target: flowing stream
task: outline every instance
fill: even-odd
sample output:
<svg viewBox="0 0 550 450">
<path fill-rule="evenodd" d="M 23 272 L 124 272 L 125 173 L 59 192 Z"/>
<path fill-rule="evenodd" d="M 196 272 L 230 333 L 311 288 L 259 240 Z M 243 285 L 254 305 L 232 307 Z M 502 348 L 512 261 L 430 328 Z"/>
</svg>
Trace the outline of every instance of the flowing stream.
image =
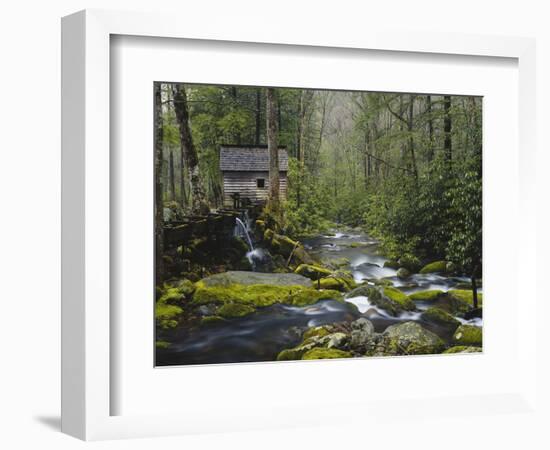
<svg viewBox="0 0 550 450">
<path fill-rule="evenodd" d="M 273 361 L 281 350 L 295 346 L 301 341 L 301 334 L 307 328 L 342 321 L 352 321 L 362 316 L 372 321 L 376 332 L 382 332 L 392 324 L 408 321 L 415 321 L 447 341 L 452 337 L 449 329 L 422 320 L 421 313 L 431 305 L 420 302 L 416 303 L 418 311 L 404 312 L 398 317 L 391 316 L 385 311 L 371 304 L 366 296 L 347 298 L 345 304 L 332 300 L 325 300 L 306 307 L 296 307 L 277 304 L 261 309 L 250 315 L 241 318 L 190 329 L 179 327 L 168 332 L 167 340 L 172 343 L 168 349 L 157 349 L 157 365 L 174 365 L 264 361 Z M 470 280 L 460 277 L 448 277 L 438 274 L 415 274 L 404 280 L 397 277 L 397 270 L 383 266 L 386 259 L 378 254 L 378 242 L 364 233 L 353 231 L 334 230 L 334 234 L 319 236 L 302 241 L 308 252 L 328 264 L 337 264 L 342 270 L 350 270 L 358 283 L 372 278 L 387 278 L 399 289 L 408 294 L 419 291 L 435 289 L 445 291 Z M 247 255 L 252 263 L 264 250 L 254 247 L 248 229 L 241 220 L 237 219 L 238 234 L 247 238 L 250 250 Z M 482 326 L 482 319 L 467 320 L 457 317 L 460 322 Z"/>
</svg>

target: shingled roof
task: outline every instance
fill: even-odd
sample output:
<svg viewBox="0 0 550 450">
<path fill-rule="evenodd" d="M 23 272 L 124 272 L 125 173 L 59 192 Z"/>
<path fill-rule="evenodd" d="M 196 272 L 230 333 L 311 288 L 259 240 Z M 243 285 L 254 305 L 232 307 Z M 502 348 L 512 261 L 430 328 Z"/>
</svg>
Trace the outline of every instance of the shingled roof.
<svg viewBox="0 0 550 450">
<path fill-rule="evenodd" d="M 220 147 L 220 167 L 221 171 L 269 171 L 269 156 L 267 146 L 233 146 L 225 145 Z M 288 157 L 286 149 L 279 147 L 279 170 L 286 172 L 288 169 Z"/>
</svg>

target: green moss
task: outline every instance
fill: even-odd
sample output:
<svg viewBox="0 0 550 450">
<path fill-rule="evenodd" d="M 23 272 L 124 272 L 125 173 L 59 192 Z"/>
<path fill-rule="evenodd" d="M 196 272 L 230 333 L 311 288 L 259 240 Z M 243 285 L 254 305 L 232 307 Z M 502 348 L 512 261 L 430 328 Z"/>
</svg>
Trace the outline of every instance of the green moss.
<svg viewBox="0 0 550 450">
<path fill-rule="evenodd" d="M 314 289 L 306 288 L 301 288 L 295 292 L 287 302 L 295 306 L 304 306 L 316 303 L 321 300 L 334 299 L 332 300 L 342 301 L 342 295 L 340 292 L 333 290 L 327 290 L 319 291 Z"/>
<path fill-rule="evenodd" d="M 211 316 L 205 316 L 201 318 L 201 325 L 215 324 L 216 323 L 225 322 L 224 318 L 218 315 L 213 315 Z"/>
<path fill-rule="evenodd" d="M 468 303 L 469 305 L 473 306 L 473 292 L 470 290 L 453 289 L 448 291 L 448 294 L 458 299 Z M 477 293 L 478 301 L 478 307 L 481 307 L 483 304 L 483 294 L 479 292 Z"/>
<path fill-rule="evenodd" d="M 315 303 L 320 300 L 325 299 L 341 299 L 341 295 L 339 292 L 330 290 L 320 291 L 302 286 L 297 285 L 283 286 L 263 284 L 257 284 L 245 285 L 237 284 L 213 286 L 207 286 L 203 283 L 199 281 L 193 300 L 193 305 L 209 304 L 213 303 L 218 304 L 226 304 L 236 303 L 256 307 L 263 307 L 278 303 L 290 304 L 297 306 L 302 306 Z"/>
<path fill-rule="evenodd" d="M 352 248 L 357 248 L 363 246 L 361 243 L 357 242 L 353 242 L 349 244 L 349 247 Z"/>
<path fill-rule="evenodd" d="M 317 337 L 322 337 L 326 336 L 331 333 L 325 328 L 321 326 L 319 327 L 310 328 L 304 332 L 303 336 L 303 340 L 304 342 L 312 338 Z"/>
<path fill-rule="evenodd" d="M 434 308 L 432 307 L 423 312 L 421 316 L 424 320 L 438 324 L 455 328 L 459 326 L 460 322 L 453 317 L 453 316 L 439 308 Z"/>
<path fill-rule="evenodd" d="M 467 346 L 461 345 L 459 346 L 454 346 L 448 349 L 443 352 L 445 354 L 466 353 L 471 353 L 482 352 L 482 349 L 479 347 Z"/>
<path fill-rule="evenodd" d="M 318 266 L 307 264 L 301 264 L 296 268 L 295 273 L 304 276 L 313 280 L 316 280 L 320 278 L 326 277 L 332 274 L 331 270 Z"/>
<path fill-rule="evenodd" d="M 286 236 L 281 235 L 277 235 L 277 236 L 279 243 L 279 248 L 282 254 L 286 256 L 290 256 L 291 252 L 297 247 L 299 246 L 299 243 Z"/>
<path fill-rule="evenodd" d="M 440 272 L 446 272 L 447 261 L 436 261 L 426 265 L 421 269 L 419 273 L 424 274 Z"/>
<path fill-rule="evenodd" d="M 177 316 L 183 312 L 182 308 L 176 305 L 172 305 L 164 303 L 159 300 L 156 304 L 155 315 L 157 319 L 171 319 Z"/>
<path fill-rule="evenodd" d="M 272 230 L 268 228 L 269 229 L 266 229 L 263 236 L 265 241 L 272 241 L 274 237 L 274 233 L 275 234 Z"/>
<path fill-rule="evenodd" d="M 482 346 L 482 329 L 479 327 L 468 325 L 462 325 L 458 327 L 453 336 L 453 341 L 459 345 L 474 346 Z"/>
<path fill-rule="evenodd" d="M 348 352 L 336 349 L 330 349 L 321 347 L 317 347 L 310 350 L 306 352 L 302 355 L 302 360 L 332 359 L 347 358 L 351 358 L 352 356 L 350 352 Z"/>
<path fill-rule="evenodd" d="M 344 272 L 336 272 L 325 278 L 319 279 L 319 284 L 322 289 L 329 289 L 336 290 L 341 292 L 345 292 L 349 291 L 353 289 L 357 286 L 353 278 L 350 273 Z"/>
<path fill-rule="evenodd" d="M 178 323 L 177 318 L 184 310 L 179 306 L 167 303 L 171 299 L 171 295 L 164 295 L 155 303 L 155 317 L 160 327 L 164 329 L 177 327 Z"/>
<path fill-rule="evenodd" d="M 429 302 L 433 302 L 437 300 L 440 296 L 444 294 L 444 292 L 440 290 L 428 290 L 426 291 L 416 292 L 412 294 L 409 295 L 410 299 L 414 301 Z"/>
<path fill-rule="evenodd" d="M 405 294 L 399 290 L 393 287 L 383 287 L 383 294 L 387 297 L 392 301 L 398 304 L 402 308 L 406 310 L 414 310 L 415 308 L 414 302 Z"/>
<path fill-rule="evenodd" d="M 302 354 L 306 352 L 301 350 L 297 348 L 292 348 L 294 349 L 287 349 L 283 350 L 279 353 L 277 357 L 277 361 L 281 361 L 300 360 L 302 356 Z"/>
<path fill-rule="evenodd" d="M 158 349 L 164 349 L 168 348 L 171 344 L 169 342 L 163 341 L 156 341 L 155 343 L 155 347 Z"/>
<path fill-rule="evenodd" d="M 248 305 L 236 303 L 224 303 L 217 311 L 218 315 L 223 318 L 231 318 L 242 317 L 246 315 L 250 314 L 255 311 L 254 307 Z"/>
<path fill-rule="evenodd" d="M 172 303 L 180 303 L 185 298 L 183 293 L 178 288 L 174 287 L 168 287 L 163 289 L 160 297 L 158 303 L 168 304 Z"/>
</svg>

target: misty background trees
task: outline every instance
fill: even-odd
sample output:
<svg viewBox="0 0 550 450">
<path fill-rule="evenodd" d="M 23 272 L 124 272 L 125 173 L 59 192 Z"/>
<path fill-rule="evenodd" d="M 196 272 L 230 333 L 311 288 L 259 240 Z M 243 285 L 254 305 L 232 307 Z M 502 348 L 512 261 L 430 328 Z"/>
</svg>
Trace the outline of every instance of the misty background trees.
<svg viewBox="0 0 550 450">
<path fill-rule="evenodd" d="M 164 205 L 175 205 L 185 214 L 203 214 L 209 210 L 222 207 L 223 198 L 218 156 L 220 144 L 286 146 L 289 155 L 288 198 L 281 206 L 281 226 L 287 234 L 297 237 L 323 232 L 335 223 L 364 227 L 371 235 L 381 239 L 387 255 L 413 254 L 422 257 L 441 257 L 453 262 L 464 273 L 475 279 L 481 270 L 482 101 L 480 97 L 310 90 L 286 88 L 168 84 L 156 84 L 159 127 L 157 134 L 163 144 L 155 149 L 160 159 L 158 189 Z"/>
</svg>

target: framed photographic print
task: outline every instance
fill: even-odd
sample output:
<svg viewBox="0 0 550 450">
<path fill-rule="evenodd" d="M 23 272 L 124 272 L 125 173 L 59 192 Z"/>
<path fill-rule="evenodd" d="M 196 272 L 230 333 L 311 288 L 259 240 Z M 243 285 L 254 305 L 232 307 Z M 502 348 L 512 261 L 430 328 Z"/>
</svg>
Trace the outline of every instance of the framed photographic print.
<svg viewBox="0 0 550 450">
<path fill-rule="evenodd" d="M 490 416 L 506 409 L 526 415 L 536 394 L 536 354 L 523 344 L 537 334 L 523 306 L 536 303 L 534 288 L 519 283 L 530 275 L 518 261 L 535 259 L 534 222 L 530 178 L 533 162 L 534 43 L 528 39 L 383 32 L 345 33 L 329 38 L 318 32 L 284 34 L 225 26 L 212 31 L 163 15 L 87 11 L 63 18 L 63 431 L 85 440 L 361 422 L 401 416 L 433 417 L 423 406 L 432 405 L 441 419 L 450 416 L 468 419 L 474 404 L 476 414 Z M 522 308 L 517 308 L 521 284 Z"/>
</svg>

